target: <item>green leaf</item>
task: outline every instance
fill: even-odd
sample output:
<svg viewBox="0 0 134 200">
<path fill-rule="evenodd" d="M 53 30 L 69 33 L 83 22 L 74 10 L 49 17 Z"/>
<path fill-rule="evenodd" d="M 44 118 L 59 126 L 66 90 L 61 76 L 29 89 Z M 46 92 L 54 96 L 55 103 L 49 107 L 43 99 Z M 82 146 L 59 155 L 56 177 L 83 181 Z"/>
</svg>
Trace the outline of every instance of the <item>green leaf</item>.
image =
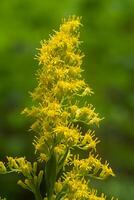
<svg viewBox="0 0 134 200">
<path fill-rule="evenodd" d="M 55 152 L 53 152 L 50 159 L 49 160 L 46 165 L 45 171 L 46 173 L 45 172 L 46 177 L 45 175 L 46 180 L 46 184 L 47 194 L 48 200 L 50 200 L 53 193 L 55 181 L 56 181 L 56 172 L 57 168 L 56 157 L 54 153 Z"/>
<path fill-rule="evenodd" d="M 61 158 L 58 163 L 57 175 L 58 173 L 59 175 L 62 170 L 64 163 L 65 160 L 69 152 L 69 151 L 68 147 L 65 153 Z"/>
</svg>

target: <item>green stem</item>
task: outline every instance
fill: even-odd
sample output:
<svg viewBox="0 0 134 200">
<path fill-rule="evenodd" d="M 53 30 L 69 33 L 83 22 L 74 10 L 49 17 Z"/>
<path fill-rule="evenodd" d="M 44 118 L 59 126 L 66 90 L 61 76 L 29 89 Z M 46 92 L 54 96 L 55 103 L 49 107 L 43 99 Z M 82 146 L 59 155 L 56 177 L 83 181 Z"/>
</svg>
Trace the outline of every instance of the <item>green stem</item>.
<svg viewBox="0 0 134 200">
<path fill-rule="evenodd" d="M 35 200 L 43 200 L 39 190 L 36 190 L 35 195 L 34 193 L 35 197 Z"/>
</svg>

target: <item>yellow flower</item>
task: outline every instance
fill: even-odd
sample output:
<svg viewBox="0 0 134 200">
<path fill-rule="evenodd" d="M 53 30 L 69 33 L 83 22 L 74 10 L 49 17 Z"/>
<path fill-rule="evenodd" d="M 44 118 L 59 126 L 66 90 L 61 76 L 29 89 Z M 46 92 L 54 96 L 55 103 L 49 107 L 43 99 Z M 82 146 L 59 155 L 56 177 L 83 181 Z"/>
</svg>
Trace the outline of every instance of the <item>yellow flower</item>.
<svg viewBox="0 0 134 200">
<path fill-rule="evenodd" d="M 72 127 L 70 127 L 66 126 L 61 125 L 57 126 L 54 130 L 54 131 L 57 136 L 57 137 L 61 138 L 61 142 L 62 141 L 66 144 L 71 145 L 75 145 L 79 142 L 80 134 L 78 130 L 76 128 Z"/>
<path fill-rule="evenodd" d="M 5 173 L 7 170 L 3 162 L 1 160 L 0 163 L 0 174 L 3 173 Z"/>
<path fill-rule="evenodd" d="M 43 199 L 40 193 L 40 185 L 43 179 L 43 171 L 45 171 L 45 182 L 46 188 L 44 200 L 53 200 L 57 199 L 66 200 L 106 200 L 106 196 L 102 193 L 99 197 L 90 184 L 90 177 L 100 179 L 104 179 L 111 175 L 111 176 L 115 176 L 111 168 L 107 162 L 103 164 L 99 158 L 93 154 L 99 141 L 95 136 L 94 125 L 98 126 L 101 119 L 95 109 L 91 104 L 83 103 L 85 96 L 93 94 L 92 90 L 82 77 L 82 71 L 81 67 L 84 55 L 80 50 L 79 29 L 82 25 L 79 17 L 72 16 L 63 21 L 58 31 L 54 31 L 54 34 L 46 41 L 42 41 L 37 58 L 41 66 L 36 74 L 38 84 L 34 91 L 30 94 L 33 100 L 36 100 L 35 105 L 30 108 L 25 108 L 22 113 L 35 119 L 29 130 L 34 131 L 34 138 L 33 143 L 37 156 L 37 161 L 32 164 L 23 157 L 17 158 L 7 157 L 7 168 L 4 163 L 0 161 L 0 173 L 3 174 L 11 172 L 21 173 L 25 177 L 24 181 L 19 180 L 18 184 L 34 193 L 36 199 Z M 43 170 L 40 170 L 38 174 L 37 164 L 40 160 L 43 165 Z"/>
<path fill-rule="evenodd" d="M 85 96 L 94 94 L 92 90 L 82 78 L 82 71 L 81 67 L 83 60 L 84 54 L 80 51 L 79 47 L 81 43 L 79 39 L 79 29 L 81 26 L 80 17 L 71 16 L 68 20 L 64 20 L 59 29 L 59 31 L 54 31 L 53 35 L 46 41 L 42 41 L 37 58 L 41 67 L 37 72 L 36 76 L 37 78 L 38 84 L 34 91 L 31 94 L 32 99 L 36 101 L 36 106 L 32 106 L 31 109 L 27 108 L 22 112 L 33 118 L 34 117 L 35 121 L 30 128 L 35 131 L 35 138 L 33 143 L 35 148 L 35 152 L 39 154 L 39 161 L 44 161 L 47 167 L 50 163 L 51 160 L 56 166 L 56 172 L 61 174 L 60 178 L 55 178 L 56 181 L 53 188 L 55 192 L 51 195 L 51 199 L 55 199 L 58 196 L 65 200 L 105 200 L 106 198 L 104 194 L 97 196 L 97 191 L 92 189 L 87 180 L 91 177 L 100 179 L 104 179 L 110 175 L 115 176 L 107 161 L 104 165 L 99 158 L 92 153 L 96 151 L 96 147 L 99 141 L 95 136 L 95 132 L 92 125 L 99 125 L 99 122 L 102 120 L 96 112 L 94 107 L 90 104 L 82 103 Z M 29 163 L 25 161 L 23 167 L 20 164 L 16 159 L 14 160 L 10 159 L 11 166 L 17 168 L 25 173 L 31 174 L 32 169 Z M 89 154 L 89 156 L 85 157 L 74 155 L 77 149 L 82 155 L 81 151 L 85 151 L 85 155 Z M 48 196 L 43 200 L 48 199 Z"/>
<path fill-rule="evenodd" d="M 92 149 L 96 150 L 96 146 L 99 142 L 99 141 L 96 137 L 94 140 L 94 135 L 95 137 L 94 132 L 93 130 L 93 132 L 89 130 L 86 134 L 85 132 L 85 134 L 82 138 L 81 142 L 81 146 L 83 146 L 87 149 L 91 148 Z"/>
</svg>

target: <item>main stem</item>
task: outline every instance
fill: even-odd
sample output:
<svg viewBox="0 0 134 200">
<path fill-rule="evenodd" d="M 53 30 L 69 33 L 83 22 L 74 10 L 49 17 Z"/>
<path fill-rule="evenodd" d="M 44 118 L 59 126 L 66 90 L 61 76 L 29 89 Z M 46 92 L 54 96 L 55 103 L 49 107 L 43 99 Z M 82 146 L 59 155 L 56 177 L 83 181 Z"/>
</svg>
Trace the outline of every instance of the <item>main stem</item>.
<svg viewBox="0 0 134 200">
<path fill-rule="evenodd" d="M 42 200 L 42 197 L 39 190 L 36 190 L 35 195 L 34 193 L 35 199 L 36 200 Z"/>
</svg>

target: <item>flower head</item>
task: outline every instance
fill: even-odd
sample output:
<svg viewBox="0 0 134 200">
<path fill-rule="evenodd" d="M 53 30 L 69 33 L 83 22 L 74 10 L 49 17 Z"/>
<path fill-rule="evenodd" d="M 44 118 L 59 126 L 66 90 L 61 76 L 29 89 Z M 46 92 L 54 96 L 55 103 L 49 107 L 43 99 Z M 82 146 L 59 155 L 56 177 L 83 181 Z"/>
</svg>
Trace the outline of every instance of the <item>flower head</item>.
<svg viewBox="0 0 134 200">
<path fill-rule="evenodd" d="M 98 126 L 100 121 L 102 120 L 96 112 L 94 107 L 90 104 L 86 105 L 87 104 L 82 105 L 81 100 L 86 96 L 94 94 L 91 88 L 82 77 L 82 73 L 83 71 L 81 67 L 84 55 L 80 50 L 79 29 L 82 25 L 79 17 L 72 16 L 63 21 L 58 31 L 54 31 L 54 34 L 46 41 L 42 41 L 37 58 L 41 66 L 37 73 L 37 78 L 38 84 L 34 91 L 31 94 L 33 100 L 36 100 L 36 106 L 32 106 L 31 108 L 26 108 L 23 113 L 25 113 L 29 116 L 34 118 L 35 122 L 31 125 L 31 130 L 35 131 L 35 138 L 33 143 L 35 148 L 35 152 L 38 153 L 40 161 L 44 161 L 46 165 L 46 178 L 49 183 L 47 191 L 48 197 L 44 198 L 46 199 L 51 196 L 54 200 L 58 195 L 58 199 L 71 200 L 105 200 L 106 198 L 104 194 L 99 197 L 96 190 L 93 190 L 88 181 L 89 177 L 103 179 L 110 175 L 115 176 L 107 161 L 104 165 L 99 157 L 93 154 L 96 150 L 96 146 L 99 141 L 95 136 L 95 133 L 93 129 L 94 125 Z M 25 168 L 21 167 L 23 173 L 29 169 L 29 174 L 31 169 L 29 164 L 25 163 Z M 20 167 L 19 160 L 12 161 L 12 166 L 16 165 Z M 88 156 L 83 158 L 81 155 L 84 150 Z M 48 180 L 51 176 L 47 176 L 47 173 L 52 174 L 52 180 Z M 86 126 L 86 132 L 82 128 Z M 52 164 L 55 168 L 50 169 Z"/>
</svg>

